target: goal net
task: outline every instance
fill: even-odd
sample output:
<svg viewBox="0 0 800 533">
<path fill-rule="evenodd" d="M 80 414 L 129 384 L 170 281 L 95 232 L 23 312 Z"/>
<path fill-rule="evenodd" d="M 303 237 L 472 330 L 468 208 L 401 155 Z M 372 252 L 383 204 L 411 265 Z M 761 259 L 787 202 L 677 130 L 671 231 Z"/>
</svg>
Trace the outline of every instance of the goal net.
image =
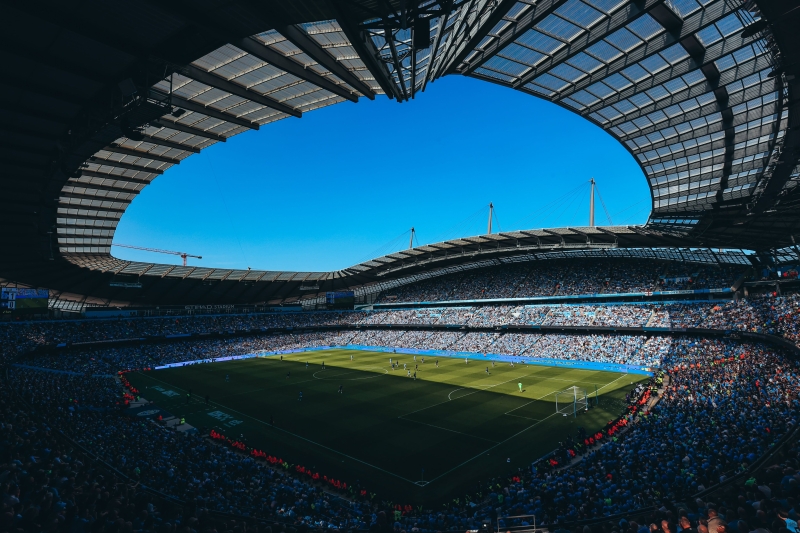
<svg viewBox="0 0 800 533">
<path fill-rule="evenodd" d="M 564 416 L 576 416 L 580 412 L 588 410 L 589 403 L 586 390 L 575 386 L 556 392 L 556 413 L 560 413 Z"/>
</svg>

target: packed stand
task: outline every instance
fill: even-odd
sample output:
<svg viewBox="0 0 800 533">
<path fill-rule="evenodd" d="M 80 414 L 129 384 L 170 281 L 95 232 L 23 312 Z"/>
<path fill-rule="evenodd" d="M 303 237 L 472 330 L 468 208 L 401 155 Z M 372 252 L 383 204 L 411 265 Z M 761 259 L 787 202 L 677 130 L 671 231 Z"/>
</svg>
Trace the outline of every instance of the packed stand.
<svg viewBox="0 0 800 533">
<path fill-rule="evenodd" d="M 710 513 L 706 503 L 691 496 L 743 472 L 796 427 L 800 392 L 797 362 L 763 345 L 685 338 L 672 342 L 663 360 L 668 375 L 660 401 L 653 407 L 635 402 L 637 395 L 630 395 L 631 414 L 595 435 L 578 434 L 565 437 L 554 456 L 512 476 L 493 480 L 484 486 L 490 503 L 483 511 L 485 516 L 535 515 L 537 524 L 555 524 L 625 513 L 652 505 L 663 510 L 671 502 L 689 502 L 689 531 L 703 516 L 710 519 L 699 531 L 720 531 L 719 511 Z M 740 509 L 726 514 L 727 526 L 739 533 L 769 528 L 776 533 L 782 533 L 789 512 L 796 516 L 800 484 L 796 459 L 792 468 L 772 473 L 773 482 L 761 487 L 754 478 L 746 482 L 745 496 L 731 503 Z M 781 492 L 792 497 L 769 505 L 770 496 Z M 635 533 L 627 520 L 622 520 L 617 531 Z M 677 530 L 660 524 L 647 529 L 667 533 Z M 769 511 L 780 517 L 783 510 L 782 520 L 767 521 Z M 644 392 L 648 395 L 658 387 L 658 379 Z M 797 459 L 797 444 L 793 444 L 793 456 Z"/>
<path fill-rule="evenodd" d="M 308 327 L 322 325 L 348 325 L 360 322 L 363 318 L 362 313 L 346 311 L 321 311 L 313 312 L 234 314 L 216 315 L 190 315 L 175 317 L 153 317 L 21 322 L 0 322 L 0 349 L 4 357 L 26 352 L 35 346 L 98 341 L 132 339 L 176 335 L 247 332 L 261 329 L 295 327 Z"/>
<path fill-rule="evenodd" d="M 757 527 L 779 529 L 794 509 L 800 487 L 796 460 L 793 467 L 769 474 L 772 483 L 745 485 L 744 499 L 732 502 L 743 510 L 711 509 L 691 496 L 746 469 L 796 427 L 800 386 L 797 363 L 767 346 L 697 338 L 679 338 L 659 347 L 667 380 L 654 379 L 651 387 L 630 391 L 628 414 L 591 437 L 580 431 L 565 438 L 550 459 L 486 482 L 476 491 L 438 511 L 421 508 L 406 509 L 393 518 L 397 529 L 425 531 L 474 528 L 494 516 L 535 515 L 537 524 L 554 526 L 576 520 L 596 518 L 679 501 L 690 503 L 687 519 L 696 523 L 706 516 L 709 530 L 720 514 L 741 533 Z M 86 380 L 63 374 L 11 368 L 0 392 L 4 449 L 0 467 L 5 484 L 4 511 L 5 529 L 41 530 L 62 523 L 77 531 L 124 517 L 133 531 L 174 531 L 153 504 L 99 516 L 97 508 L 86 507 L 85 488 L 104 486 L 54 435 L 61 432 L 128 478 L 115 486 L 136 501 L 148 501 L 134 494 L 148 486 L 190 503 L 201 514 L 204 509 L 264 520 L 284 521 L 302 529 L 367 529 L 379 520 L 378 511 L 394 513 L 385 503 L 349 492 L 352 502 L 345 502 L 319 484 L 197 436 L 179 434 L 149 422 L 131 419 L 120 413 L 125 394 L 112 378 Z M 613 351 L 609 340 L 584 338 L 571 348 L 595 353 L 604 346 Z M 12 403 L 30 402 L 36 415 L 47 423 L 37 423 Z M 660 384 L 663 388 L 658 404 L 643 403 Z M 555 346 L 542 335 L 537 345 Z M 193 515 L 178 518 L 184 528 Z M 36 471 L 36 482 L 25 476 Z M 479 502 L 473 507 L 460 501 Z"/>
<path fill-rule="evenodd" d="M 381 302 L 423 302 L 566 295 L 634 293 L 664 290 L 689 290 L 711 288 L 729 288 L 744 273 L 741 266 L 713 266 L 665 261 L 620 259 L 555 259 L 530 262 L 526 264 L 512 264 L 459 272 L 392 289 L 382 296 Z"/>
</svg>

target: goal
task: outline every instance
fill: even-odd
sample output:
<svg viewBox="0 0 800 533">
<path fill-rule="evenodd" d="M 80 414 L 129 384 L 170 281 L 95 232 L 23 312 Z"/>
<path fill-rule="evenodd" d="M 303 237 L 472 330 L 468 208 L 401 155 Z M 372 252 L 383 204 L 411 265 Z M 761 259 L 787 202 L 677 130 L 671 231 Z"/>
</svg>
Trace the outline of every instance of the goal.
<svg viewBox="0 0 800 533">
<path fill-rule="evenodd" d="M 565 417 L 571 415 L 576 417 L 578 412 L 588 410 L 589 404 L 586 390 L 575 386 L 556 392 L 556 413 L 560 413 Z"/>
</svg>

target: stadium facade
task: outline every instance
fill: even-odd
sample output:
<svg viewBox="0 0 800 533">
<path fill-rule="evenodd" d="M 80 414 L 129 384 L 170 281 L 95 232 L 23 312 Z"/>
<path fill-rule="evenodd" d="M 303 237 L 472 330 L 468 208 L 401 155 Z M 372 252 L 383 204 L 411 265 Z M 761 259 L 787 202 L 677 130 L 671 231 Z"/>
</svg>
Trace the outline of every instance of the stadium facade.
<svg viewBox="0 0 800 533">
<path fill-rule="evenodd" d="M 798 261 L 794 237 L 800 234 L 797 187 L 800 138 L 798 63 L 798 3 L 775 0 L 455 0 L 447 1 L 257 2 L 238 0 L 223 4 L 176 2 L 31 2 L 6 5 L 3 53 L 8 64 L 2 83 L 0 190 L 5 201 L 0 214 L 0 279 L 51 290 L 51 298 L 98 305 L 142 305 L 283 302 L 320 299 L 325 291 L 353 289 L 364 294 L 463 268 L 558 257 L 644 257 L 706 263 L 741 264 L 751 260 Z M 188 267 L 123 261 L 110 255 L 114 231 L 126 208 L 150 182 L 187 157 L 230 137 L 330 105 L 388 97 L 403 102 L 422 97 L 428 82 L 459 73 L 549 100 L 603 128 L 629 151 L 641 167 L 652 194 L 652 213 L 644 226 L 559 228 L 482 235 L 409 249 L 334 272 L 285 272 Z"/>
</svg>

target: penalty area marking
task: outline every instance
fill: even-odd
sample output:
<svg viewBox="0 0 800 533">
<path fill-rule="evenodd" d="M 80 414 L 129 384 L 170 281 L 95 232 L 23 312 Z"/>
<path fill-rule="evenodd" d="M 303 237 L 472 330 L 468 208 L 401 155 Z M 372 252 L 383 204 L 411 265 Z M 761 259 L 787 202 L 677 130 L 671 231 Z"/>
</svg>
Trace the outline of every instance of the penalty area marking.
<svg viewBox="0 0 800 533">
<path fill-rule="evenodd" d="M 480 437 L 459 431 L 419 421 L 410 419 L 409 418 L 397 417 L 406 421 L 431 427 L 440 430 L 458 434 L 468 437 L 489 442 L 496 444 L 498 441 L 493 440 Z"/>
<path fill-rule="evenodd" d="M 457 397 L 456 400 L 463 398 L 482 391 L 486 390 L 511 382 L 533 374 L 531 373 L 499 383 L 491 385 L 483 385 L 484 389 L 476 389 L 462 396 Z M 436 403 L 399 416 L 397 418 L 402 418 L 443 404 L 453 400 L 449 397 L 452 393 L 462 389 L 470 389 L 475 387 L 465 387 L 452 391 L 448 396 L 448 400 Z"/>
<path fill-rule="evenodd" d="M 430 480 L 430 482 L 436 481 L 478 458 L 501 445 L 514 439 L 518 436 L 537 426 L 558 413 L 553 413 L 545 418 L 536 422 L 505 439 L 497 443 L 485 450 L 450 469 L 436 477 Z M 541 397 L 540 399 L 556 392 L 556 390 Z"/>
<path fill-rule="evenodd" d="M 503 413 L 507 416 L 521 418 L 537 422 L 541 421 L 541 419 L 537 419 L 529 417 L 519 415 L 515 415 L 506 413 Z"/>
<path fill-rule="evenodd" d="M 464 387 L 462 388 L 458 388 L 452 391 L 448 394 L 448 401 L 453 401 L 452 394 L 460 390 L 466 390 L 471 388 L 473 387 Z M 476 385 L 476 387 L 492 387 L 496 385 L 494 385 Z M 470 393 L 463 395 L 466 396 L 473 393 Z M 456 400 L 461 398 L 462 397 L 457 397 Z M 445 402 L 440 402 L 443 403 L 447 403 Z M 403 415 L 401 416 L 405 416 L 407 415 Z M 411 414 L 413 413 L 408 413 Z"/>
</svg>

